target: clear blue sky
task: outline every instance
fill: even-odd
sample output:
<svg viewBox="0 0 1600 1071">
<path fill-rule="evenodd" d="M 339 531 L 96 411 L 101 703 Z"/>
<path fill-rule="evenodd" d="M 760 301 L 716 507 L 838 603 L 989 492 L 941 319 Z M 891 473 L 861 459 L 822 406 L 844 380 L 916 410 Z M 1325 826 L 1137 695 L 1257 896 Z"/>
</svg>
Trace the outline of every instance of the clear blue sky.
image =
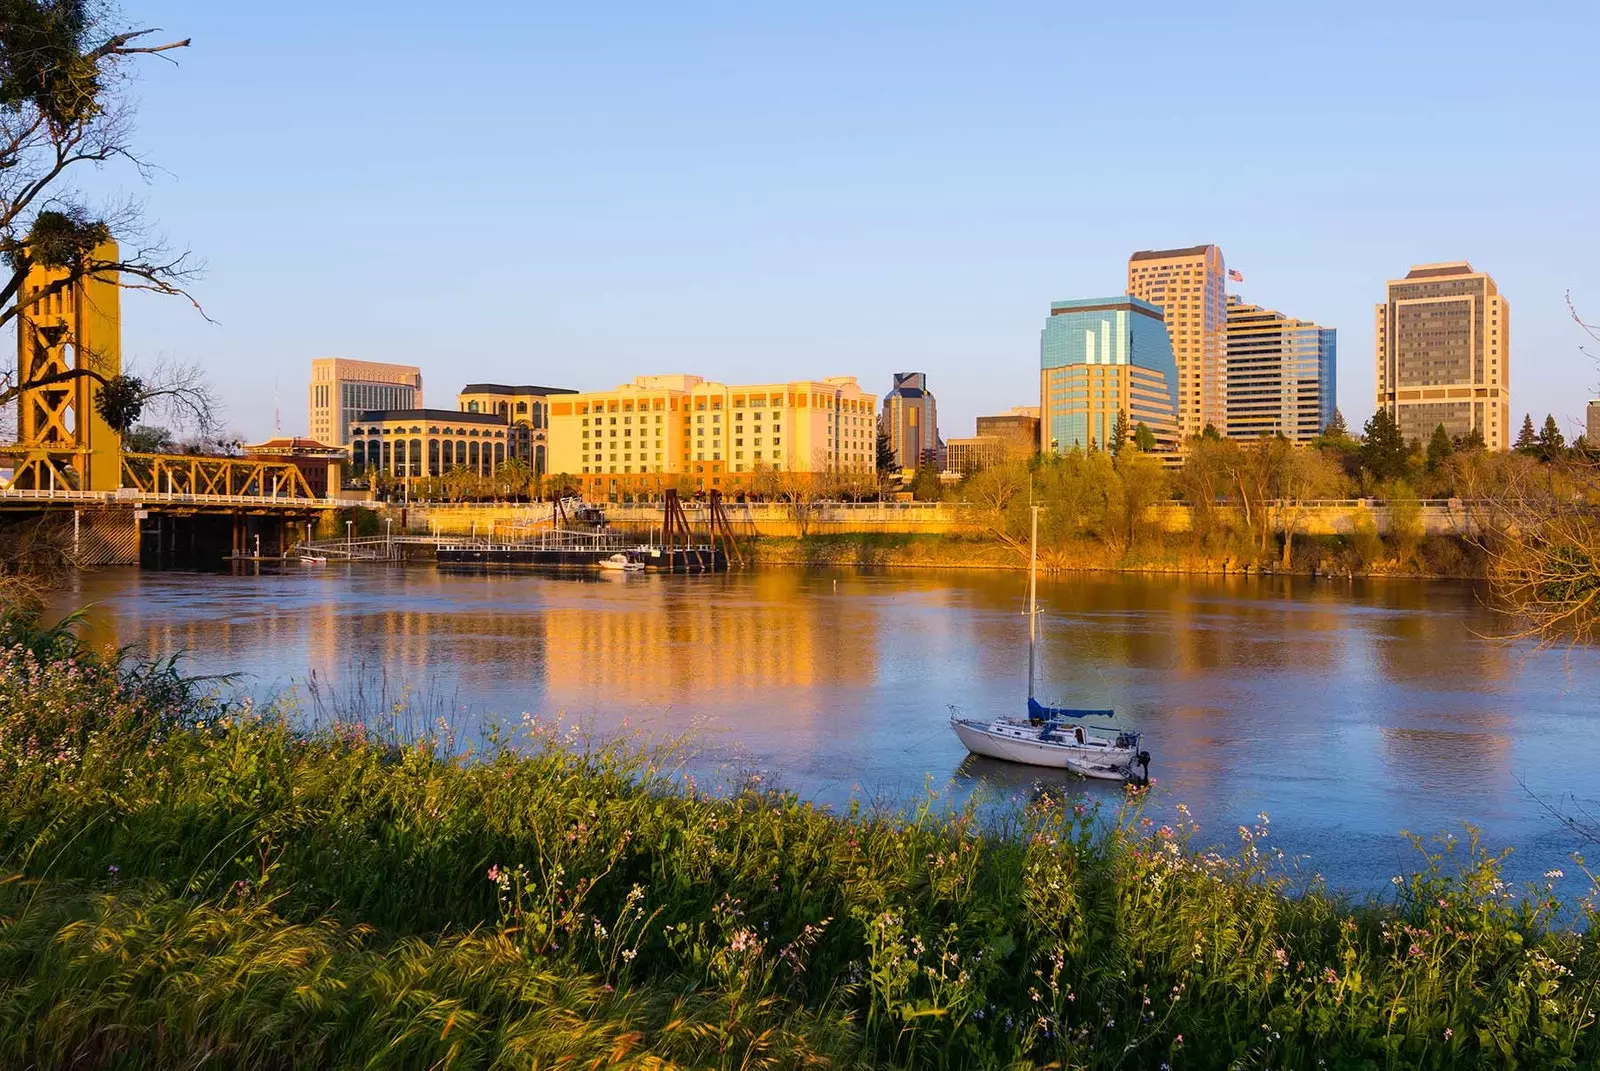
<svg viewBox="0 0 1600 1071">
<path fill-rule="evenodd" d="M 1339 328 L 1339 403 L 1356 426 L 1372 411 L 1372 306 L 1411 263 L 1463 258 L 1494 275 L 1512 305 L 1512 406 L 1575 427 L 1600 378 L 1563 303 L 1567 290 L 1600 321 L 1600 139 L 1596 121 L 1600 6 L 1587 2 L 1264 4 L 868 4 L 309 3 L 123 2 L 129 20 L 195 39 L 176 68 L 152 59 L 139 77 L 139 146 L 165 171 L 146 187 L 123 171 L 105 179 L 143 199 L 158 231 L 208 262 L 197 292 L 217 326 L 172 301 L 129 295 L 125 353 L 203 361 L 227 400 L 229 425 L 252 438 L 270 433 L 275 383 L 285 432 L 303 432 L 309 359 L 336 354 L 422 365 L 429 402 L 450 407 L 461 384 L 478 379 L 604 389 L 638 374 L 687 371 L 730 382 L 853 373 L 881 396 L 894 370 L 927 371 L 946 436 L 972 434 L 974 416 L 1037 401 L 1037 337 L 1050 300 L 1121 292 L 1128 253 L 1144 248 L 1219 242 L 1245 299 Z"/>
</svg>

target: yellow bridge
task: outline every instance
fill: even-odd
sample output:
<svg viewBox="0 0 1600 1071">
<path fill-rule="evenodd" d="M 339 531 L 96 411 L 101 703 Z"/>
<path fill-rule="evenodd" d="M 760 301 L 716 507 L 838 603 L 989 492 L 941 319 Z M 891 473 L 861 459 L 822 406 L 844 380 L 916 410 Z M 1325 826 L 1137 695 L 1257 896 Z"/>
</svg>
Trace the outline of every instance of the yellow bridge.
<svg viewBox="0 0 1600 1071">
<path fill-rule="evenodd" d="M 347 504 L 319 499 L 293 462 L 216 456 L 123 453 L 121 435 L 103 416 L 99 402 L 105 384 L 120 375 L 120 291 L 115 275 L 94 274 L 62 287 L 63 271 L 37 268 L 26 278 L 18 297 L 16 389 L 16 443 L 0 444 L 0 516 L 14 523 L 20 514 L 71 513 L 73 543 L 83 563 L 102 564 L 171 556 L 183 546 L 199 557 L 230 547 L 233 554 L 282 553 L 313 513 Z M 96 261 L 115 262 L 117 250 L 113 244 L 96 251 Z"/>
</svg>

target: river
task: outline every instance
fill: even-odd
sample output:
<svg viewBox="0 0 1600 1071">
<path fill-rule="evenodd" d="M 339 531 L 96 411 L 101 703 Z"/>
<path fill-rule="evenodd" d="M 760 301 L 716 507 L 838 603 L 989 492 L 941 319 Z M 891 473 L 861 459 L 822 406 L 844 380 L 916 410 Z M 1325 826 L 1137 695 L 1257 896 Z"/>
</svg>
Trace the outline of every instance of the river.
<svg viewBox="0 0 1600 1071">
<path fill-rule="evenodd" d="M 660 740 L 689 734 L 705 772 L 750 772 L 826 804 L 915 800 L 929 783 L 946 799 L 1025 795 L 1037 775 L 1065 784 L 1063 776 L 968 757 L 946 725 L 951 704 L 968 713 L 1020 712 L 1026 680 L 1025 575 L 1004 573 L 765 570 L 710 576 L 582 576 L 452 574 L 429 567 L 324 566 L 232 576 L 114 570 L 82 575 L 57 606 L 87 605 L 90 636 L 160 654 L 183 651 L 192 672 L 243 674 L 237 685 L 262 697 L 294 690 L 307 708 L 316 706 L 306 684 L 314 672 L 320 695 L 410 691 L 411 704 L 471 739 L 492 719 L 559 715 L 602 735 L 629 729 Z M 1183 802 L 1217 844 L 1266 811 L 1275 843 L 1342 890 L 1378 891 L 1417 858 L 1400 831 L 1431 835 L 1477 825 L 1490 845 L 1515 849 L 1507 870 L 1520 881 L 1565 867 L 1564 891 L 1582 894 L 1585 884 L 1567 856 L 1579 844 L 1539 803 L 1600 807 L 1600 650 L 1550 649 L 1494 638 L 1508 627 L 1471 585 L 1443 582 L 1097 575 L 1041 580 L 1043 696 L 1083 707 L 1115 706 L 1153 752 L 1151 807 L 1160 814 Z M 1070 782 L 1070 791 L 1117 804 L 1117 787 Z"/>
</svg>

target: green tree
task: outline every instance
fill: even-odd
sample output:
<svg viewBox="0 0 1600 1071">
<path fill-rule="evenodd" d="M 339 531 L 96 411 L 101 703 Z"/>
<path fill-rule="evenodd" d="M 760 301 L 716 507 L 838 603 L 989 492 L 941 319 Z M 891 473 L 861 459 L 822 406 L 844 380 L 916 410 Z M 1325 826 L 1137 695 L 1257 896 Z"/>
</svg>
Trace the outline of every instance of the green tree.
<svg viewBox="0 0 1600 1071">
<path fill-rule="evenodd" d="M 1366 423 L 1359 455 L 1361 466 L 1374 484 L 1384 481 L 1403 477 L 1406 473 L 1409 449 L 1395 420 L 1385 408 L 1379 408 Z"/>
<path fill-rule="evenodd" d="M 1332 417 L 1323 431 L 1323 435 L 1330 439 L 1349 439 L 1347 424 L 1341 410 L 1335 407 Z"/>
<path fill-rule="evenodd" d="M 1513 445 L 1513 449 L 1521 453 L 1533 455 L 1538 454 L 1538 441 L 1531 415 L 1525 414 L 1524 420 L 1516 440 Z"/>
<path fill-rule="evenodd" d="M 117 249 L 110 243 L 142 229 L 136 208 L 105 210 L 74 181 L 86 171 L 128 162 L 143 174 L 150 170 L 131 144 L 130 66 L 138 57 L 187 47 L 188 39 L 155 45 L 146 39 L 155 30 L 115 29 L 106 24 L 116 14 L 112 5 L 84 0 L 0 0 L 0 330 L 15 330 L 15 322 L 37 304 L 52 299 L 85 279 L 106 280 L 122 287 L 194 299 L 183 289 L 195 271 L 186 254 L 172 254 L 148 242 Z M 210 430 L 215 403 L 193 367 L 162 367 L 145 376 L 118 373 L 90 349 L 90 340 L 68 339 L 85 359 L 80 366 L 54 373 L 32 360 L 0 365 L 0 408 L 26 391 L 90 378 L 102 386 L 95 407 L 116 432 L 129 432 L 149 404 L 160 405 L 176 419 Z M 57 275 L 49 284 L 30 293 L 22 285 L 34 268 L 52 269 Z"/>
<path fill-rule="evenodd" d="M 1140 451 L 1147 453 L 1153 453 L 1157 447 L 1157 441 L 1152 431 L 1144 422 L 1140 421 L 1136 425 L 1134 431 L 1134 442 Z"/>
<path fill-rule="evenodd" d="M 1564 455 L 1566 446 L 1564 437 L 1552 415 L 1548 415 L 1538 435 L 1536 443 L 1538 456 L 1545 461 L 1555 461 Z"/>
<path fill-rule="evenodd" d="M 134 427 L 124 434 L 122 443 L 124 451 L 132 453 L 163 453 L 172 450 L 175 444 L 171 431 L 164 427 L 145 425 L 140 424 Z"/>
<path fill-rule="evenodd" d="M 1436 427 L 1428 443 L 1426 457 L 1426 468 L 1429 474 L 1436 474 L 1453 453 L 1455 448 L 1454 443 L 1441 422 Z"/>
<path fill-rule="evenodd" d="M 882 476 L 892 473 L 899 468 L 888 430 L 880 426 L 876 438 L 876 470 Z"/>
<path fill-rule="evenodd" d="M 1223 438 L 1221 434 L 1213 423 L 1207 422 L 1204 427 L 1201 433 L 1201 438 L 1211 441 L 1219 441 Z"/>
<path fill-rule="evenodd" d="M 1131 434 L 1130 424 L 1127 412 L 1119 409 L 1114 421 L 1112 430 L 1109 437 L 1108 446 L 1110 453 L 1114 456 L 1120 455 L 1128 442 Z"/>
</svg>

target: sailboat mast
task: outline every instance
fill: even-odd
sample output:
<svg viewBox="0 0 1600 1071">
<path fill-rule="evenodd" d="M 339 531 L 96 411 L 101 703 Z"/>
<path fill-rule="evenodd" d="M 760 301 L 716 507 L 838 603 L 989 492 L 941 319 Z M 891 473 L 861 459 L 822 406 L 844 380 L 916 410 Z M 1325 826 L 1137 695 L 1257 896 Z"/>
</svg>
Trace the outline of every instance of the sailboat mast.
<svg viewBox="0 0 1600 1071">
<path fill-rule="evenodd" d="M 1035 668 L 1036 654 L 1036 570 L 1037 548 L 1037 526 L 1039 506 L 1032 505 L 1031 512 L 1029 590 L 1028 610 L 1029 624 L 1028 697 L 1031 701 L 1034 697 Z"/>
</svg>

